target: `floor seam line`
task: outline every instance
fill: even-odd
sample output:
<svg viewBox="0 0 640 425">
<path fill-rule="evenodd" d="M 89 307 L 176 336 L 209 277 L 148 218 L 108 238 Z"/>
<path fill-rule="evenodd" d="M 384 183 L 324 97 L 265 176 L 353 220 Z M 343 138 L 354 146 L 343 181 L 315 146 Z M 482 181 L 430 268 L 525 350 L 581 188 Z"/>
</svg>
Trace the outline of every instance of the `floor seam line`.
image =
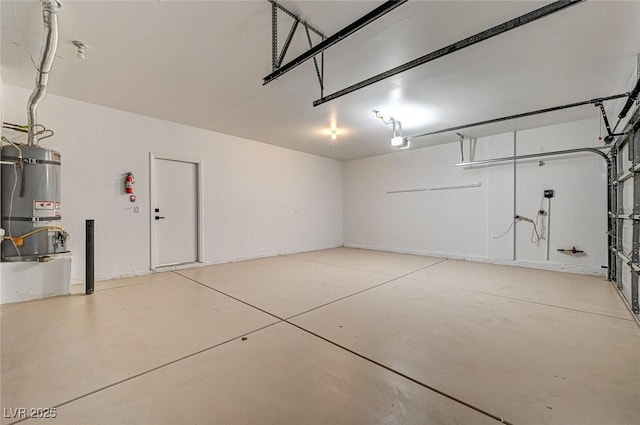
<svg viewBox="0 0 640 425">
<path fill-rule="evenodd" d="M 499 416 L 493 414 L 434 387 L 427 384 L 421 381 L 382 363 L 366 356 L 329 339 L 318 334 L 298 324 L 291 322 L 288 320 L 283 320 L 283 322 L 312 335 L 334 346 L 339 348 L 388 371 L 433 392 L 482 414 L 495 420 L 507 425 L 513 425 L 512 423 Z"/>
<path fill-rule="evenodd" d="M 181 275 L 177 272 L 173 272 L 205 288 L 213 291 L 232 299 L 257 310 L 268 315 L 273 317 L 281 321 L 285 321 L 285 319 L 278 316 L 270 312 L 251 304 L 251 303 L 245 301 L 224 292 L 218 289 L 209 286 L 205 284 L 187 276 Z"/>
<path fill-rule="evenodd" d="M 438 262 L 424 267 L 415 271 L 406 274 L 375 285 L 356 292 L 328 302 L 319 306 L 315 307 L 303 312 L 299 313 L 282 320 L 285 321 L 308 313 L 346 299 L 363 293 L 368 291 L 385 285 L 394 282 L 407 276 L 430 267 L 441 263 L 448 260 L 446 259 Z"/>
<path fill-rule="evenodd" d="M 359 268 L 351 267 L 323 262 L 314 260 L 305 259 L 294 257 L 291 255 L 281 255 L 284 257 L 295 260 L 313 263 L 315 264 L 319 264 L 351 270 L 364 272 L 378 274 L 386 276 L 395 277 L 394 275 L 386 273 L 376 271 L 372 271 Z"/>
<path fill-rule="evenodd" d="M 368 270 L 329 263 L 319 261 L 315 260 L 305 259 L 294 257 L 295 254 L 285 254 L 280 257 L 285 257 L 291 259 L 308 262 L 325 265 L 343 268 L 346 269 L 378 274 L 398 278 L 404 277 L 410 274 L 415 273 L 424 269 L 441 263 L 448 260 L 450 258 L 444 258 L 437 262 L 420 268 L 407 273 L 401 276 L 394 276 L 396 275 L 381 272 Z M 434 258 L 433 256 L 429 258 Z"/>
<path fill-rule="evenodd" d="M 222 346 L 275 325 L 285 322 L 284 320 L 280 320 L 261 327 L 221 342 L 179 358 L 163 364 L 120 380 L 71 399 L 50 407 L 55 408 L 56 409 L 97 393 L 119 385 L 129 381 L 151 373 L 198 355 Z M 17 421 L 6 424 L 9 425 L 13 425 L 32 418 L 34 417 L 28 416 Z"/>
<path fill-rule="evenodd" d="M 82 395 L 52 407 L 57 408 L 104 390 L 118 385 L 141 376 L 145 375 L 160 369 L 197 355 L 213 349 L 233 341 L 264 329 L 279 323 L 285 322 L 285 319 L 281 318 L 276 315 L 237 298 L 209 286 L 192 278 L 185 276 L 174 270 L 171 272 L 196 284 L 239 302 L 262 312 L 278 320 L 262 327 L 206 348 L 148 370 L 137 374 Z M 27 417 L 18 421 L 12 422 L 6 425 L 13 425 L 32 418 Z"/>
<path fill-rule="evenodd" d="M 425 282 L 425 281 L 413 278 L 407 278 L 414 281 L 419 282 L 426 284 L 431 284 L 452 289 L 460 290 L 490 296 L 524 302 L 539 305 L 572 311 L 604 317 L 626 321 L 634 321 L 633 319 L 625 318 L 618 317 L 600 313 L 593 312 L 567 307 L 551 304 L 512 297 L 465 288 L 461 288 L 444 284 L 432 282 Z"/>
</svg>

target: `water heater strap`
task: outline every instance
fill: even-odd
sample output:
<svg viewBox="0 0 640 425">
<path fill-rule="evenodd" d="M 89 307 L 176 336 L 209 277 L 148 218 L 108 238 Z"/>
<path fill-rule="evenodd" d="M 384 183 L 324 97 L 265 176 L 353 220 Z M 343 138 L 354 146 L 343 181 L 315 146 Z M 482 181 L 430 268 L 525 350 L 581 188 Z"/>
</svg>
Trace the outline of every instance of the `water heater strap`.
<svg viewBox="0 0 640 425">
<path fill-rule="evenodd" d="M 33 222 L 54 221 L 63 219 L 59 216 L 52 216 L 50 217 L 2 217 L 2 220 L 20 221 Z"/>
<path fill-rule="evenodd" d="M 37 164 L 56 165 L 60 166 L 62 162 L 58 161 L 45 160 L 33 158 L 22 158 L 22 162 L 28 164 Z M 9 160 L 18 161 L 19 159 L 18 157 L 6 156 L 2 157 L 3 160 Z"/>
</svg>

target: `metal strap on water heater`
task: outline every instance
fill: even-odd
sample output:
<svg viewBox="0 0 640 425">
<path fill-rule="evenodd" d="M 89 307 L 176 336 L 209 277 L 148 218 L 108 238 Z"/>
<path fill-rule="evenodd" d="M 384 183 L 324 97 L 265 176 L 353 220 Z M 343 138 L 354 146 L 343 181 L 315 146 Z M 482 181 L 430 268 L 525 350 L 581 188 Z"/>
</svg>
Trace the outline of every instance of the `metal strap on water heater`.
<svg viewBox="0 0 640 425">
<path fill-rule="evenodd" d="M 59 161 L 45 160 L 33 158 L 23 158 L 20 160 L 24 163 L 31 164 L 37 164 L 56 165 L 60 166 L 61 162 Z M 6 156 L 2 158 L 5 159 L 14 161 L 18 161 L 19 159 L 18 157 Z"/>
<path fill-rule="evenodd" d="M 39 222 L 52 221 L 61 220 L 61 216 L 39 217 L 17 217 L 13 216 L 11 217 L 2 217 L 3 220 L 19 221 L 34 222 Z"/>
</svg>

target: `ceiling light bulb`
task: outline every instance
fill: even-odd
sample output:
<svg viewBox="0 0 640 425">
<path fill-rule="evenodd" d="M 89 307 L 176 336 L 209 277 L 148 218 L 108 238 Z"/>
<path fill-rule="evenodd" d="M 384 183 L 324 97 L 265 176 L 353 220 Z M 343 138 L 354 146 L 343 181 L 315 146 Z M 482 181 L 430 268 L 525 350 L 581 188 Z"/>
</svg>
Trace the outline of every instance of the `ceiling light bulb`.
<svg viewBox="0 0 640 425">
<path fill-rule="evenodd" d="M 336 140 L 337 138 L 337 131 L 336 129 L 332 129 L 330 132 L 331 138 L 332 140 Z"/>
</svg>

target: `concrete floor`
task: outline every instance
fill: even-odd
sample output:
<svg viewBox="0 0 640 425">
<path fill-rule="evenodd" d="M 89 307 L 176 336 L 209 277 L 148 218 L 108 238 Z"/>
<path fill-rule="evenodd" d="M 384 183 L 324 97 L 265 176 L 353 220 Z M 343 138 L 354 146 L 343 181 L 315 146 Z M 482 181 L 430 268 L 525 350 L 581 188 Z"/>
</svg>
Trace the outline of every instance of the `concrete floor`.
<svg viewBox="0 0 640 425">
<path fill-rule="evenodd" d="M 0 404 L 3 412 L 2 423 L 101 424 L 488 424 L 504 422 L 515 424 L 632 425 L 640 422 L 640 329 L 609 282 L 601 278 L 381 252 L 342 248 L 184 270 L 98 283 L 94 296 L 76 295 L 1 307 Z M 22 409 L 55 407 L 55 418 L 19 420 Z"/>
</svg>

